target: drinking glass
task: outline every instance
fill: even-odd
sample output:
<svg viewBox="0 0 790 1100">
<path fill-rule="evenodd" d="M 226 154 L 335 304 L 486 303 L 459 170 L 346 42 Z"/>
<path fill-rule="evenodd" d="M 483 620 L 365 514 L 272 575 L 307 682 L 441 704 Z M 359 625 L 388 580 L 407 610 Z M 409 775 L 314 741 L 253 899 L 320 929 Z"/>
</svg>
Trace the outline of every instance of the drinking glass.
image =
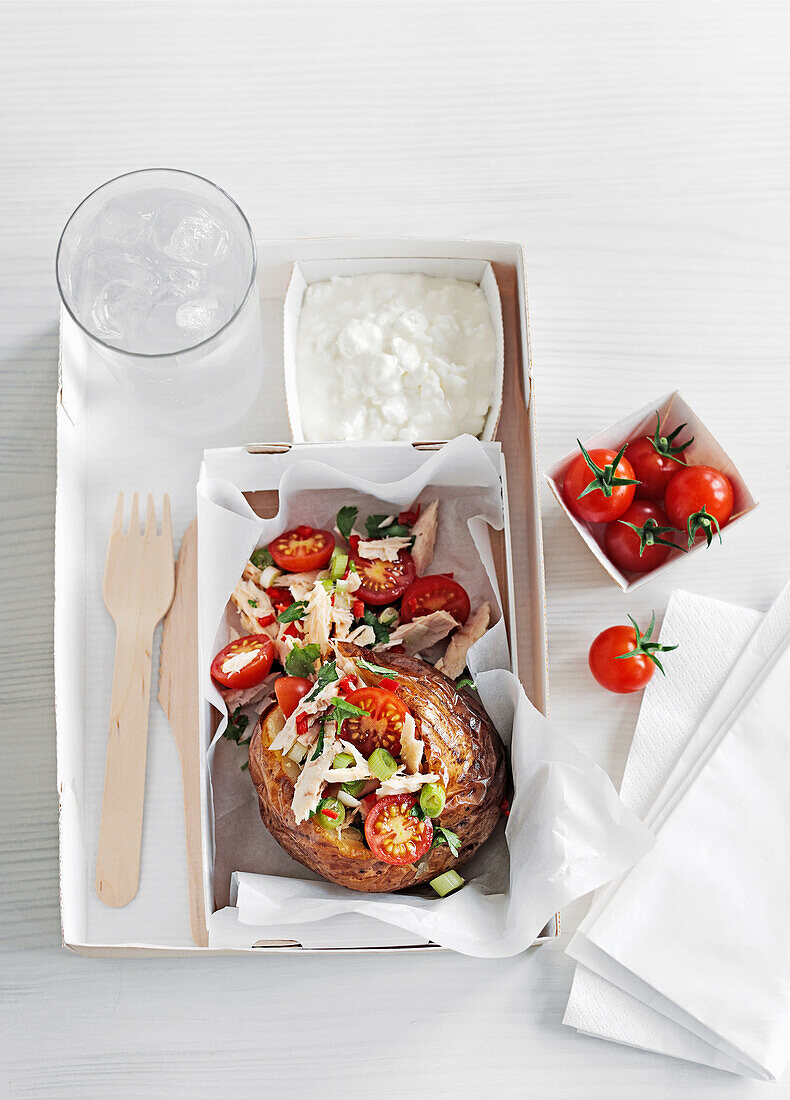
<svg viewBox="0 0 790 1100">
<path fill-rule="evenodd" d="M 243 212 L 225 191 L 201 176 L 174 169 L 146 169 L 119 176 L 96 189 L 77 207 L 64 228 L 57 251 L 56 276 L 64 308 L 118 380 L 152 413 L 168 416 L 185 413 L 224 419 L 241 401 L 247 409 L 261 382 L 262 349 L 255 244 L 251 228 Z"/>
</svg>

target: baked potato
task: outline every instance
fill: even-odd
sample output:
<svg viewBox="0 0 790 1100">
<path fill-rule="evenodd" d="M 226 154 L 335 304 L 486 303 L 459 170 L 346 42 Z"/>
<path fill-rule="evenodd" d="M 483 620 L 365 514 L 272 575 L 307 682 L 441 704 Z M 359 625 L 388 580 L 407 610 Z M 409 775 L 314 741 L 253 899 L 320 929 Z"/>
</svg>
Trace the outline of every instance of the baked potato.
<svg viewBox="0 0 790 1100">
<path fill-rule="evenodd" d="M 249 746 L 249 771 L 258 794 L 260 814 L 266 827 L 291 856 L 331 882 L 362 892 L 396 891 L 423 883 L 470 858 L 489 837 L 500 816 L 506 780 L 506 765 L 502 743 L 479 702 L 468 691 L 458 690 L 452 680 L 421 659 L 403 654 L 382 653 L 374 655 L 350 643 L 337 643 L 338 653 L 356 663 L 357 659 L 373 660 L 397 680 L 396 692 L 414 717 L 416 737 L 424 744 L 421 771 L 439 776 L 446 792 L 446 802 L 441 814 L 441 826 L 453 831 L 460 841 L 460 851 L 454 856 L 446 843 L 432 848 L 417 864 L 395 865 L 377 859 L 363 841 L 361 829 L 350 826 L 328 831 L 311 818 L 297 823 L 291 807 L 299 766 L 281 752 L 269 747 L 286 722 L 282 711 L 276 702 L 261 715 Z M 380 677 L 357 664 L 360 678 L 374 686 Z"/>
</svg>

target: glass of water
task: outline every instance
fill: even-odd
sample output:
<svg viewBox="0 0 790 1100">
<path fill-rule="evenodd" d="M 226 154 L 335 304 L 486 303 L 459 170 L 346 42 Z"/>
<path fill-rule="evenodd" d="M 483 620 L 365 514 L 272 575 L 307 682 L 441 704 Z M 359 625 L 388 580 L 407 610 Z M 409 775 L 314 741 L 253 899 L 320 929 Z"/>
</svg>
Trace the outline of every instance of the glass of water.
<svg viewBox="0 0 790 1100">
<path fill-rule="evenodd" d="M 262 354 L 255 243 L 247 218 L 229 195 L 208 180 L 190 173 L 172 169 L 147 169 L 117 177 L 93 191 L 74 211 L 61 236 L 55 264 L 62 303 L 90 346 L 95 349 L 116 376 L 154 414 L 197 413 L 215 420 L 234 408 L 248 407 L 261 382 Z"/>
</svg>

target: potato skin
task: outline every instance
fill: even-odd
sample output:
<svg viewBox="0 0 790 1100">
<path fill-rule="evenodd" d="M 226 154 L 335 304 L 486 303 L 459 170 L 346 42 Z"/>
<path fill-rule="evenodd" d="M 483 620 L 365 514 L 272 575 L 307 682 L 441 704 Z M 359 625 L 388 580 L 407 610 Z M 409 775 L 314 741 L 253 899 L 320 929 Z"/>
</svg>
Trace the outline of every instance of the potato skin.
<svg viewBox="0 0 790 1100">
<path fill-rule="evenodd" d="M 506 774 L 503 745 L 480 704 L 469 693 L 457 691 L 453 682 L 421 659 L 386 653 L 374 656 L 374 662 L 390 670 L 398 680 L 397 693 L 409 707 L 415 719 L 416 733 L 425 745 L 423 769 L 440 775 L 447 791 L 447 802 L 440 821 L 459 836 L 462 851 L 455 858 L 445 844 L 433 849 L 418 871 L 418 865 L 394 866 L 375 859 L 367 847 L 324 830 L 310 819 L 297 825 L 290 810 L 294 787 L 284 768 L 281 753 L 268 751 L 268 746 L 285 721 L 276 703 L 262 714 L 253 734 L 249 749 L 250 774 L 259 796 L 259 808 L 264 824 L 289 855 L 330 881 L 361 892 L 390 892 L 417 885 L 468 859 L 489 837 L 499 819 Z M 349 643 L 339 643 L 339 652 L 352 659 L 371 655 Z M 380 678 L 361 669 L 360 676 L 372 684 Z"/>
</svg>

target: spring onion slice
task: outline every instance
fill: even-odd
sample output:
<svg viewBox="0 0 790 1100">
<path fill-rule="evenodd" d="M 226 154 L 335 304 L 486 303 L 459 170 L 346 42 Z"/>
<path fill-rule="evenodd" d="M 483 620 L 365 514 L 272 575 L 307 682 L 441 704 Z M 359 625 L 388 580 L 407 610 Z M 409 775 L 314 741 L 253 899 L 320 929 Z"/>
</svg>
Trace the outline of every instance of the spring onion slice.
<svg viewBox="0 0 790 1100">
<path fill-rule="evenodd" d="M 459 873 L 451 869 L 429 881 L 430 885 L 440 897 L 444 897 L 453 892 L 465 884 L 465 880 Z"/>
<path fill-rule="evenodd" d="M 343 769 L 353 767 L 355 763 L 353 756 L 351 754 L 344 752 L 340 752 L 334 759 L 332 766 L 335 769 Z"/>
<path fill-rule="evenodd" d="M 348 563 L 348 554 L 335 546 L 329 563 L 330 579 L 334 581 L 341 579 L 345 574 Z"/>
<path fill-rule="evenodd" d="M 384 625 L 393 625 L 398 618 L 398 612 L 396 608 L 392 607 L 387 607 L 379 614 L 379 621 Z"/>
<path fill-rule="evenodd" d="M 297 740 L 286 755 L 290 759 L 299 764 L 304 758 L 308 750 L 308 746 Z"/>
<path fill-rule="evenodd" d="M 446 795 L 443 785 L 431 783 L 425 783 L 420 791 L 419 804 L 424 813 L 431 818 L 435 818 L 439 816 L 444 808 L 446 800 Z"/>
<path fill-rule="evenodd" d="M 371 774 L 383 782 L 390 778 L 397 770 L 397 765 L 395 760 L 389 752 L 380 747 L 374 750 L 368 760 L 368 764 Z"/>
</svg>

